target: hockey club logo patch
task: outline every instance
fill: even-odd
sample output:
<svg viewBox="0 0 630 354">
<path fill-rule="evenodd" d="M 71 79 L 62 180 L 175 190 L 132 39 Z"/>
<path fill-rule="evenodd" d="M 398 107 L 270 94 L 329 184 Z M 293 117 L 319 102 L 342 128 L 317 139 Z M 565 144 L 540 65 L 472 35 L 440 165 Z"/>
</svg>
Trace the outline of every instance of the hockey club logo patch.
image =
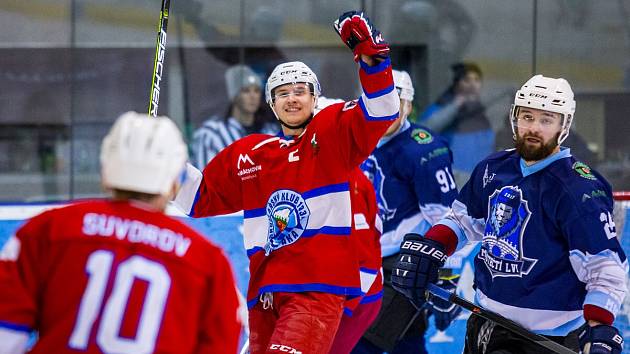
<svg viewBox="0 0 630 354">
<path fill-rule="evenodd" d="M 423 129 L 417 128 L 419 129 L 414 129 L 411 134 L 412 137 L 417 143 L 422 144 L 427 144 L 432 142 L 433 140 L 433 136 L 427 131 Z"/>
<path fill-rule="evenodd" d="M 517 186 L 506 186 L 494 192 L 489 198 L 487 219 L 481 249 L 477 257 L 482 260 L 493 277 L 520 277 L 529 273 L 538 260 L 524 257 L 523 252 L 523 236 L 531 214 L 528 208 L 528 202 L 523 199 L 522 191 Z"/>
<path fill-rule="evenodd" d="M 573 163 L 572 168 L 582 177 L 591 180 L 597 180 L 597 178 L 593 175 L 591 170 L 589 166 L 582 162 L 577 162 Z"/>
<path fill-rule="evenodd" d="M 385 177 L 380 166 L 379 165 L 377 160 L 374 156 L 370 155 L 360 166 L 361 169 L 371 182 L 376 192 L 377 202 L 379 211 L 379 215 L 383 221 L 387 221 L 393 219 L 396 212 L 396 208 L 390 209 L 384 195 L 384 183 Z"/>
<path fill-rule="evenodd" d="M 282 189 L 275 192 L 269 197 L 266 206 L 266 213 L 269 223 L 267 242 L 264 247 L 266 256 L 273 251 L 296 242 L 303 233 L 307 226 L 310 215 L 310 211 L 303 197 L 295 191 Z"/>
</svg>

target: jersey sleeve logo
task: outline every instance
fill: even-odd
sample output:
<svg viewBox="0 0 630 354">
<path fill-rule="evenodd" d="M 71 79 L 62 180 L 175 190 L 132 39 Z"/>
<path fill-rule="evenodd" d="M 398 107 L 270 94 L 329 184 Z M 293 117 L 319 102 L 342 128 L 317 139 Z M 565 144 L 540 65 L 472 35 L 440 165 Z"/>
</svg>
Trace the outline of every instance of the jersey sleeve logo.
<svg viewBox="0 0 630 354">
<path fill-rule="evenodd" d="M 529 273 L 538 260 L 524 257 L 523 252 L 523 236 L 531 215 L 528 206 L 528 202 L 523 197 L 522 192 L 517 186 L 506 186 L 494 192 L 489 198 L 487 219 L 481 249 L 477 257 L 482 260 L 493 277 L 520 277 Z"/>
<path fill-rule="evenodd" d="M 351 100 L 353 101 L 349 101 L 345 102 L 344 106 L 342 110 L 343 111 L 347 111 L 353 109 L 357 104 L 357 100 Z"/>
<path fill-rule="evenodd" d="M 275 192 L 270 196 L 266 205 L 266 213 L 269 223 L 267 242 L 264 247 L 266 256 L 273 251 L 296 242 L 300 238 L 307 226 L 310 215 L 310 211 L 303 197 L 295 191 L 282 189 Z"/>
<path fill-rule="evenodd" d="M 577 172 L 579 176 L 583 177 L 583 178 L 591 180 L 597 180 L 596 176 L 592 174 L 592 171 L 589 166 L 582 162 L 577 161 L 579 162 L 575 162 L 572 166 L 573 170 Z"/>
<path fill-rule="evenodd" d="M 411 135 L 414 140 L 419 144 L 427 144 L 432 142 L 433 140 L 433 136 L 427 131 L 423 129 L 417 128 L 412 131 Z"/>
</svg>

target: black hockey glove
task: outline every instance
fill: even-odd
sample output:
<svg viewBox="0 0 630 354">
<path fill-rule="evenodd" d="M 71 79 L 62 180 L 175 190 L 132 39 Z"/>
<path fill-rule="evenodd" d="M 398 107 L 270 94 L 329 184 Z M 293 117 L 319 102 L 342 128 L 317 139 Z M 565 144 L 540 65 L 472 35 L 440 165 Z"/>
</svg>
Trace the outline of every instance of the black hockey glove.
<svg viewBox="0 0 630 354">
<path fill-rule="evenodd" d="M 462 308 L 450 302 L 437 297 L 433 297 L 429 302 L 430 307 L 429 310 L 434 316 L 436 328 L 441 331 L 444 331 L 450 324 L 461 312 Z M 440 277 L 437 283 L 439 287 L 452 293 L 455 292 L 459 278 L 459 274 L 454 276 L 444 277 Z"/>
<path fill-rule="evenodd" d="M 388 43 L 384 41 L 380 32 L 374 28 L 369 19 L 363 12 L 357 11 L 350 11 L 341 15 L 334 23 L 334 27 L 344 43 L 354 52 L 354 60 L 358 61 L 361 55 L 384 57 L 388 55 L 390 49 Z"/>
<path fill-rule="evenodd" d="M 398 259 L 393 267 L 391 281 L 394 288 L 405 296 L 419 309 L 426 302 L 425 293 L 428 284 L 437 282 L 438 278 L 438 271 L 443 265 L 447 257 L 443 245 L 436 241 L 425 238 L 417 234 L 410 233 L 404 237 Z"/>
<path fill-rule="evenodd" d="M 583 354 L 620 354 L 623 349 L 623 339 L 618 330 L 614 327 L 601 324 L 603 325 L 597 325 L 592 327 L 587 325 L 583 331 L 579 335 L 579 343 Z"/>
</svg>

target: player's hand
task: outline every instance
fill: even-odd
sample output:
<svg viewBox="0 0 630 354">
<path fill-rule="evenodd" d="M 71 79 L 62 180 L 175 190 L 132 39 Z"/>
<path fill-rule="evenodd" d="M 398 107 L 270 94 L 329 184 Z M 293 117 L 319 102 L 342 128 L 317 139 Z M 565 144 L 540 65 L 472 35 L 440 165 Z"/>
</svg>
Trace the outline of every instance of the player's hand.
<svg viewBox="0 0 630 354">
<path fill-rule="evenodd" d="M 602 324 L 594 326 L 587 325 L 585 329 L 579 334 L 579 343 L 583 354 L 620 354 L 623 349 L 623 339 L 618 330 L 614 327 Z"/>
<path fill-rule="evenodd" d="M 403 294 L 419 309 L 426 302 L 425 293 L 428 284 L 437 282 L 438 278 L 438 271 L 443 265 L 447 257 L 443 245 L 436 241 L 422 237 L 421 235 L 411 233 L 405 235 L 398 258 L 392 270 L 392 275 L 391 279 L 392 285 L 396 290 Z"/>
<path fill-rule="evenodd" d="M 450 324 L 461 312 L 462 308 L 450 302 L 437 297 L 433 297 L 428 302 L 430 306 L 429 309 L 430 313 L 434 315 L 436 327 L 439 331 L 444 331 Z M 444 277 L 440 277 L 437 284 L 441 288 L 450 292 L 455 292 L 459 278 L 459 274 L 454 276 Z"/>
<path fill-rule="evenodd" d="M 388 43 L 384 41 L 381 34 L 371 23 L 368 17 L 359 11 L 350 11 L 341 15 L 334 23 L 334 27 L 344 43 L 354 52 L 354 60 L 358 61 L 361 55 L 365 55 L 371 57 L 379 57 L 384 58 L 388 56 L 390 48 Z"/>
</svg>

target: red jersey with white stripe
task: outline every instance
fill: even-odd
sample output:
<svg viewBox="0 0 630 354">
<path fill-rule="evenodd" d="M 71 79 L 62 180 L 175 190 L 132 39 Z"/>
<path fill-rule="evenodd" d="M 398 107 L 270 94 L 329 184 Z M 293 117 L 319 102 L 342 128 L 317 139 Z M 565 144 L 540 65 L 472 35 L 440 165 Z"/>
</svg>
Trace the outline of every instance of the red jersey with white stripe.
<svg viewBox="0 0 630 354">
<path fill-rule="evenodd" d="M 361 283 L 362 296 L 346 302 L 344 311 L 349 316 L 359 303 L 367 303 L 376 301 L 382 297 L 383 282 L 381 272 L 382 262 L 380 240 L 382 226 L 378 214 L 378 208 L 375 191 L 372 184 L 359 167 L 352 171 L 349 179 L 352 211 L 353 215 L 351 241 L 358 260 Z"/>
<path fill-rule="evenodd" d="M 223 214 L 244 210 L 244 242 L 250 261 L 250 282 L 247 299 L 250 306 L 256 303 L 259 293 L 280 291 L 289 292 L 317 291 L 352 296 L 361 295 L 357 262 L 351 251 L 349 238 L 352 220 L 348 176 L 371 152 L 392 121 L 398 117 L 399 99 L 394 87 L 389 59 L 371 68 L 361 62 L 360 77 L 364 93 L 358 100 L 329 106 L 314 117 L 301 135 L 290 137 L 275 137 L 267 135 L 251 135 L 237 141 L 218 154 L 205 168 L 193 202 L 178 194 L 176 202 L 195 217 Z"/>
<path fill-rule="evenodd" d="M 236 353 L 241 326 L 237 311 L 239 305 L 233 276 L 228 262 L 221 250 L 187 226 L 139 202 L 111 201 L 89 201 L 45 212 L 31 219 L 10 238 L 0 253 L 0 326 L 3 331 L 0 340 L 10 340 L 9 335 L 39 331 L 39 339 L 30 353 Z"/>
</svg>

